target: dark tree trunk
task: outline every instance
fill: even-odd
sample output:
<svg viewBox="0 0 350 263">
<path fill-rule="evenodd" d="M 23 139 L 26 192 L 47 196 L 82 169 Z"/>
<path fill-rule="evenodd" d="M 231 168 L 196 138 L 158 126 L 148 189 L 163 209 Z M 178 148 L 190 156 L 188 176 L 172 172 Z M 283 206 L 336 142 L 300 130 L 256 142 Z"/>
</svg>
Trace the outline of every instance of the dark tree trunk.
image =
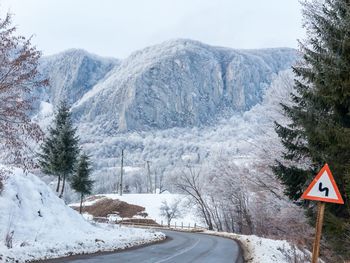
<svg viewBox="0 0 350 263">
<path fill-rule="evenodd" d="M 58 181 L 56 191 L 58 194 L 60 186 L 61 177 L 59 174 L 58 179 Z"/>
<path fill-rule="evenodd" d="M 63 178 L 63 180 L 61 192 L 59 198 L 62 198 L 63 196 L 65 185 L 66 176 L 64 173 Z"/>
<path fill-rule="evenodd" d="M 214 230 L 213 225 L 211 221 L 209 221 L 208 226 L 208 230 Z"/>
<path fill-rule="evenodd" d="M 79 211 L 81 215 L 82 212 L 82 208 L 83 198 L 83 194 L 81 194 L 80 208 Z"/>
</svg>

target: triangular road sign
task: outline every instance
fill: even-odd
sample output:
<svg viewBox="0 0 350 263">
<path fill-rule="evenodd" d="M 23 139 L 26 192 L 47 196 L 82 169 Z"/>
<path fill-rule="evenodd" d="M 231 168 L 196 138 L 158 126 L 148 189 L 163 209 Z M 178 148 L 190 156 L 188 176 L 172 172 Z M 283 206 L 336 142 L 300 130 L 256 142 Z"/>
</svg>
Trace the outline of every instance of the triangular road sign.
<svg viewBox="0 0 350 263">
<path fill-rule="evenodd" d="M 327 202 L 333 203 L 344 204 L 344 202 L 335 181 L 333 176 L 329 168 L 328 164 L 325 164 L 318 174 L 314 179 L 306 190 L 300 198 L 304 199 Z"/>
</svg>

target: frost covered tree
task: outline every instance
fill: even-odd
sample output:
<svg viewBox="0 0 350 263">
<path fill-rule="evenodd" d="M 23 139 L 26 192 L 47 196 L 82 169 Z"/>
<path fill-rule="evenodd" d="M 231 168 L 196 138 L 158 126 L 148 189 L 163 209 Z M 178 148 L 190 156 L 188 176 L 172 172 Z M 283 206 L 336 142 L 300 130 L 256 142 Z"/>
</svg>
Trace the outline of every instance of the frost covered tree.
<svg viewBox="0 0 350 263">
<path fill-rule="evenodd" d="M 26 167 L 33 165 L 32 158 L 27 157 L 31 148 L 29 142 L 34 141 L 38 142 L 42 137 L 42 133 L 38 125 L 31 122 L 29 115 L 32 108 L 33 100 L 32 91 L 37 88 L 45 86 L 49 83 L 47 80 L 40 77 L 38 71 L 39 60 L 41 53 L 31 44 L 31 40 L 16 34 L 16 27 L 12 26 L 11 21 L 11 15 L 8 13 L 4 19 L 0 18 L 0 148 L 2 161 Z"/>
<path fill-rule="evenodd" d="M 89 159 L 89 156 L 84 153 L 79 158 L 75 174 L 73 176 L 71 182 L 71 186 L 74 190 L 80 194 L 80 208 L 79 210 L 81 214 L 82 212 L 82 205 L 83 199 L 85 195 L 91 194 L 93 185 L 93 181 L 89 177 L 91 173 L 92 169 L 91 168 L 91 163 Z"/>
<path fill-rule="evenodd" d="M 213 223 L 212 214 L 210 210 L 208 199 L 205 192 L 205 181 L 203 177 L 200 170 L 194 168 L 189 166 L 186 170 L 182 171 L 181 175 L 177 178 L 175 184 L 178 189 L 183 193 L 189 195 L 190 197 L 198 208 L 201 216 L 208 227 L 209 231 L 214 229 Z"/>
<path fill-rule="evenodd" d="M 58 179 L 56 191 L 59 192 L 61 180 L 62 184 L 60 195 L 61 198 L 64 192 L 66 179 L 72 175 L 79 153 L 79 139 L 76 133 L 76 129 L 73 127 L 70 110 L 66 102 L 62 102 L 59 106 L 54 121 L 54 125 L 49 128 L 48 134 L 41 146 L 41 151 L 39 154 L 39 163 L 43 172 L 47 174 L 57 176 Z"/>
<path fill-rule="evenodd" d="M 171 222 L 172 220 L 180 217 L 181 215 L 181 213 L 179 209 L 180 200 L 175 200 L 169 204 L 168 204 L 166 200 L 164 200 L 160 208 L 160 215 L 166 218 L 168 227 L 170 227 Z"/>
<path fill-rule="evenodd" d="M 276 130 L 285 148 L 282 159 L 278 160 L 273 169 L 275 173 L 286 186 L 286 193 L 292 200 L 297 200 L 318 171 L 325 163 L 329 163 L 346 205 L 327 205 L 325 224 L 325 232 L 327 240 L 331 242 L 338 253 L 350 258 L 350 252 L 348 248 L 350 244 L 350 205 L 349 201 L 350 193 L 350 61 L 350 0 L 326 0 L 324 1 L 311 1 L 305 3 L 304 14 L 308 37 L 307 43 L 301 43 L 301 50 L 303 54 L 303 61 L 293 69 L 296 75 L 294 91 L 292 97 L 295 104 L 291 106 L 284 105 L 284 111 L 291 121 L 289 125 L 276 124 Z"/>
</svg>

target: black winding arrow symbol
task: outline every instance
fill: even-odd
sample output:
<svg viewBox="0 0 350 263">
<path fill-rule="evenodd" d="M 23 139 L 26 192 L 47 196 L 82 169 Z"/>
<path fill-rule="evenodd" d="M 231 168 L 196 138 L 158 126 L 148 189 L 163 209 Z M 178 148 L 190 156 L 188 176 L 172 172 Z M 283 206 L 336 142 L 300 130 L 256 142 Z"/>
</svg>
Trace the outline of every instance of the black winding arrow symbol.
<svg viewBox="0 0 350 263">
<path fill-rule="evenodd" d="M 327 198 L 329 194 L 329 188 L 327 187 L 322 187 L 322 182 L 320 182 L 319 185 L 319 190 L 320 192 L 324 192 L 325 191 L 326 192 L 325 195 Z"/>
</svg>

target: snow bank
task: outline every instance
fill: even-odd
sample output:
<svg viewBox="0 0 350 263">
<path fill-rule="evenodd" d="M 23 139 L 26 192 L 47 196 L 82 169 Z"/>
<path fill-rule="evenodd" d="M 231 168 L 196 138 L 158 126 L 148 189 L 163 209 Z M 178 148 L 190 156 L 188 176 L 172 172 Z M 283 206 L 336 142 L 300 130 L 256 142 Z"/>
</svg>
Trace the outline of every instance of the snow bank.
<svg viewBox="0 0 350 263">
<path fill-rule="evenodd" d="M 47 185 L 35 176 L 31 174 L 26 174 L 20 169 L 13 169 L 12 173 L 5 182 L 4 190 L 0 197 L 0 262 L 24 262 L 30 260 L 59 257 L 68 255 L 84 253 L 92 253 L 100 251 L 108 251 L 119 249 L 163 239 L 165 238 L 164 234 L 157 232 L 153 232 L 140 229 L 135 229 L 110 225 L 97 224 L 93 225 L 87 221 L 75 211 L 65 205 L 65 203 L 55 195 Z M 6 237 L 13 236 L 12 241 L 8 241 L 6 246 Z M 7 245 L 13 246 L 9 249 Z"/>
<path fill-rule="evenodd" d="M 240 235 L 231 233 L 208 231 L 203 232 L 208 234 L 221 236 L 233 239 L 239 241 L 242 245 L 244 252 L 245 262 L 252 263 L 278 263 L 301 262 L 310 262 L 311 258 L 311 253 L 307 250 L 302 250 L 298 248 L 294 245 L 284 240 L 275 240 L 264 238 L 259 237 L 252 235 Z"/>
</svg>

